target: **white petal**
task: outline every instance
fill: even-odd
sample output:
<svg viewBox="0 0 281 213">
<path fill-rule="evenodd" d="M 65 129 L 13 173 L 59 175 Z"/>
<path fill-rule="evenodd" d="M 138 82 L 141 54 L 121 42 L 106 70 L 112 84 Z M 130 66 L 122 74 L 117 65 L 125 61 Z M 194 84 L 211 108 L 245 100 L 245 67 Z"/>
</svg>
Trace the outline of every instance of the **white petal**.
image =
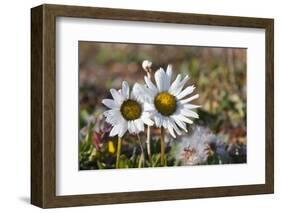
<svg viewBox="0 0 281 213">
<path fill-rule="evenodd" d="M 116 125 L 121 122 L 125 121 L 121 114 L 119 110 L 112 109 L 114 110 L 108 110 L 103 113 L 106 118 L 106 122 L 107 122 L 113 125 Z"/>
<path fill-rule="evenodd" d="M 120 113 L 119 109 L 111 109 L 109 110 L 108 110 L 103 113 L 105 117 L 114 117 L 118 116 L 118 113 Z"/>
<path fill-rule="evenodd" d="M 193 86 L 189 86 L 186 88 L 176 96 L 178 98 L 176 99 L 181 99 L 190 94 L 194 91 L 195 87 Z"/>
<path fill-rule="evenodd" d="M 154 99 L 158 92 L 153 91 L 146 87 L 143 87 L 143 91 L 142 96 L 143 96 L 145 101 L 143 102 L 147 102 L 152 103 L 154 102 Z"/>
<path fill-rule="evenodd" d="M 178 83 L 177 87 L 176 87 L 170 92 L 175 96 L 177 96 L 182 90 L 187 81 L 188 81 L 189 77 L 187 74 L 184 79 L 179 83 Z"/>
<path fill-rule="evenodd" d="M 132 125 L 132 121 L 128 121 L 127 126 L 128 124 L 128 129 L 129 133 L 132 133 L 133 131 L 132 127 L 133 129 Z"/>
<path fill-rule="evenodd" d="M 184 106 L 183 104 L 184 108 L 190 109 L 194 109 L 202 107 L 200 105 L 188 104 L 184 104 Z"/>
<path fill-rule="evenodd" d="M 150 118 L 144 117 L 143 120 L 144 123 L 149 126 L 153 126 L 154 124 L 154 123 Z"/>
<path fill-rule="evenodd" d="M 174 130 L 175 130 L 178 135 L 181 135 L 181 132 L 175 123 L 174 120 L 170 119 L 169 122 L 172 126 Z"/>
<path fill-rule="evenodd" d="M 128 121 L 128 129 L 129 133 L 134 134 L 134 133 L 138 133 L 138 131 L 136 130 L 138 130 L 134 122 L 135 121 Z"/>
<path fill-rule="evenodd" d="M 179 112 L 185 116 L 195 118 L 199 118 L 198 114 L 197 113 L 185 108 L 184 108 L 180 110 L 181 111 Z"/>
<path fill-rule="evenodd" d="M 169 123 L 168 126 L 168 130 L 171 135 L 175 138 L 176 138 L 176 136 L 173 129 L 172 125 Z"/>
<path fill-rule="evenodd" d="M 128 128 L 128 126 L 127 122 L 123 122 L 121 126 L 120 124 L 120 128 L 119 131 L 118 136 L 121 137 L 125 134 Z"/>
<path fill-rule="evenodd" d="M 144 111 L 154 111 L 155 109 L 154 105 L 146 102 L 143 104 Z"/>
<path fill-rule="evenodd" d="M 166 129 L 168 126 L 168 118 L 164 118 L 162 122 L 162 126 Z"/>
<path fill-rule="evenodd" d="M 144 78 L 145 82 L 149 89 L 150 89 L 156 93 L 158 92 L 157 88 L 155 86 L 152 82 L 151 79 L 146 76 Z"/>
<path fill-rule="evenodd" d="M 109 110 L 108 110 L 103 113 L 105 117 L 111 116 L 115 115 L 113 114 L 115 113 L 120 110 L 115 109 L 111 109 Z"/>
<path fill-rule="evenodd" d="M 119 105 L 121 105 L 123 103 L 124 99 L 124 97 L 115 89 L 110 89 L 111 94 L 115 102 Z"/>
<path fill-rule="evenodd" d="M 157 87 L 159 92 L 161 92 L 164 90 L 165 84 L 164 86 L 165 82 L 166 75 L 163 69 L 161 67 L 160 69 L 156 71 L 155 75 L 155 79 Z"/>
<path fill-rule="evenodd" d="M 142 116 L 145 117 L 151 118 L 152 117 L 152 113 L 145 111 L 143 111 Z"/>
<path fill-rule="evenodd" d="M 159 68 L 163 71 L 164 75 L 163 82 L 162 81 L 163 85 L 163 91 L 168 91 L 170 86 L 170 78 L 165 71 L 161 68 Z"/>
<path fill-rule="evenodd" d="M 115 127 L 114 125 L 109 135 L 111 137 L 112 137 L 118 134 L 119 132 L 120 125 L 119 127 L 119 125 L 115 125 Z"/>
<path fill-rule="evenodd" d="M 143 88 L 139 83 L 135 83 L 133 86 L 131 94 L 131 98 L 134 98 L 138 100 L 143 99 L 142 96 L 143 98 L 143 92 L 144 94 Z"/>
<path fill-rule="evenodd" d="M 190 97 L 186 99 L 178 101 L 182 104 L 185 104 L 192 101 L 193 100 L 199 98 L 199 94 L 197 94 L 195 95 Z"/>
<path fill-rule="evenodd" d="M 137 133 L 144 131 L 144 124 L 142 120 L 143 119 L 136 119 L 138 120 L 134 120 L 134 123 L 136 127 Z"/>
<path fill-rule="evenodd" d="M 172 91 L 174 90 L 174 88 L 178 87 L 178 83 L 179 84 L 181 80 L 181 76 L 179 73 L 176 78 L 172 84 L 171 85 L 169 89 L 169 91 L 172 95 Z"/>
<path fill-rule="evenodd" d="M 156 127 L 161 127 L 161 123 L 162 124 L 160 120 L 160 117 L 157 113 L 157 116 L 156 114 L 154 118 Z"/>
<path fill-rule="evenodd" d="M 144 123 L 149 126 L 151 126 L 155 123 L 148 117 L 150 116 L 145 116 L 143 114 L 141 118 Z"/>
<path fill-rule="evenodd" d="M 136 132 L 136 127 L 134 121 L 131 121 L 131 130 L 132 132 L 130 133 L 136 133 L 137 131 Z"/>
<path fill-rule="evenodd" d="M 147 102 L 152 102 L 154 98 L 153 91 L 149 89 L 145 86 L 138 83 L 135 83 L 132 90 L 131 97 L 133 99 L 137 100 L 142 103 Z"/>
<path fill-rule="evenodd" d="M 105 106 L 111 109 L 117 109 L 121 106 L 119 105 L 114 101 L 111 99 L 103 99 L 102 102 Z"/>
<path fill-rule="evenodd" d="M 193 121 L 192 120 L 188 118 L 183 115 L 179 115 L 178 118 L 182 121 L 186 123 L 193 124 Z"/>
<path fill-rule="evenodd" d="M 158 115 L 160 126 L 163 126 L 164 120 L 166 118 L 161 115 L 163 114 L 158 113 Z"/>
<path fill-rule="evenodd" d="M 168 91 L 171 83 L 170 80 L 170 76 L 163 70 L 165 74 L 164 77 L 165 75 L 164 80 L 163 84 L 164 83 L 163 91 Z"/>
<path fill-rule="evenodd" d="M 178 116 L 174 115 L 172 116 L 171 116 L 174 120 L 176 124 L 186 132 L 187 132 L 186 126 L 184 122 L 179 119 Z"/>
<path fill-rule="evenodd" d="M 169 64 L 166 71 L 167 79 L 169 84 L 169 88 L 170 87 L 172 75 L 172 65 Z"/>
<path fill-rule="evenodd" d="M 123 81 L 122 84 L 122 93 L 121 91 L 122 95 L 126 98 L 124 99 L 129 99 L 129 94 L 130 90 L 129 92 L 129 86 L 127 82 L 125 81 Z"/>
</svg>

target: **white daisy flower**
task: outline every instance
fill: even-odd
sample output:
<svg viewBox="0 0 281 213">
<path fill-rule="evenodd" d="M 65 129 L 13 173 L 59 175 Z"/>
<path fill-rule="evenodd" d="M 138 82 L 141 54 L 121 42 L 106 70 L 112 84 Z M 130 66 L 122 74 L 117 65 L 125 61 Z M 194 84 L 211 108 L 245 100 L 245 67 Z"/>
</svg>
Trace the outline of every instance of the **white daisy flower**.
<svg viewBox="0 0 281 213">
<path fill-rule="evenodd" d="M 105 99 L 101 102 L 110 109 L 104 112 L 104 116 L 106 117 L 106 122 L 110 123 L 113 127 L 110 133 L 110 137 L 117 135 L 121 137 L 125 134 L 127 130 L 131 133 L 137 134 L 142 131 L 144 131 L 144 124 L 148 125 L 150 126 L 154 124 L 150 117 L 150 112 L 145 111 L 143 103 L 140 101 L 141 99 L 137 97 L 140 85 L 135 83 L 131 92 L 128 84 L 125 80 L 122 84 L 122 89 L 118 91 L 115 89 L 110 90 L 113 99 Z"/>
<path fill-rule="evenodd" d="M 142 87 L 145 96 L 139 96 L 145 98 L 146 103 L 144 104 L 144 108 L 151 113 L 151 115 L 154 120 L 157 127 L 163 127 L 168 130 L 171 135 L 175 138 L 176 136 L 175 132 L 179 135 L 181 135 L 181 129 L 187 132 L 186 123 L 191 124 L 194 122 L 189 118 L 198 118 L 198 114 L 191 110 L 201 106 L 190 104 L 191 101 L 198 98 L 200 96 L 198 94 L 188 97 L 195 89 L 194 85 L 183 88 L 190 77 L 186 76 L 182 79 L 181 75 L 179 73 L 175 79 L 171 84 L 172 72 L 172 66 L 168 65 L 166 72 L 161 68 L 155 72 L 155 79 L 156 85 L 152 83 L 151 79 L 145 76 L 145 80 L 147 87 Z"/>
</svg>

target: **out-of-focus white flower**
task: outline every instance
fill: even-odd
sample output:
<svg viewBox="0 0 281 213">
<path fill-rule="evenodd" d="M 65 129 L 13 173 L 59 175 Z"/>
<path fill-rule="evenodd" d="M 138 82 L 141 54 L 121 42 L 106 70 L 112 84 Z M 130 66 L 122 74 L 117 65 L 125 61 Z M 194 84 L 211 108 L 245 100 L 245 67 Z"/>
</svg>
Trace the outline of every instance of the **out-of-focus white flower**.
<svg viewBox="0 0 281 213">
<path fill-rule="evenodd" d="M 144 60 L 142 64 L 142 66 L 147 75 L 148 78 L 151 78 L 152 68 L 152 62 L 147 60 Z"/>
<path fill-rule="evenodd" d="M 144 60 L 142 64 L 142 68 L 146 71 L 150 69 L 151 69 L 152 63 L 152 62 L 148 60 Z"/>
<path fill-rule="evenodd" d="M 115 89 L 110 90 L 113 99 L 105 99 L 101 102 L 110 109 L 104 112 L 104 116 L 106 117 L 106 122 L 110 123 L 113 127 L 110 132 L 110 136 L 118 135 L 120 138 L 124 135 L 127 130 L 131 133 L 135 133 L 136 134 L 144 130 L 144 123 L 150 126 L 153 125 L 153 121 L 150 119 L 150 115 L 147 111 L 143 103 L 139 100 L 143 100 L 139 96 L 144 94 L 140 94 L 139 84 L 134 85 L 131 94 L 130 89 L 128 83 L 124 80 L 122 84 L 122 89 L 118 91 Z"/>
<path fill-rule="evenodd" d="M 200 126 L 195 126 L 197 127 L 193 128 L 192 134 L 184 136 L 180 138 L 179 145 L 178 149 L 176 153 L 176 159 L 181 161 L 183 165 L 194 165 L 203 164 L 206 160 L 208 156 L 208 150 L 209 142 L 214 140 L 216 136 L 211 133 L 208 129 Z"/>
<path fill-rule="evenodd" d="M 168 130 L 171 135 L 175 138 L 176 136 L 175 132 L 179 135 L 181 135 L 181 131 L 180 128 L 186 132 L 187 132 L 186 123 L 191 124 L 194 122 L 189 118 L 198 118 L 198 114 L 191 110 L 200 107 L 197 105 L 190 104 L 191 101 L 198 98 L 200 96 L 198 94 L 188 97 L 195 89 L 194 85 L 183 88 L 190 77 L 186 76 L 182 79 L 181 75 L 179 73 L 175 79 L 171 84 L 172 74 L 172 66 L 168 65 L 166 72 L 161 68 L 155 72 L 155 78 L 156 86 L 149 77 L 145 76 L 145 81 L 147 86 L 143 86 L 143 88 L 146 100 L 146 107 L 154 120 L 157 127 L 163 127 Z M 143 63 L 147 64 L 148 62 Z"/>
</svg>

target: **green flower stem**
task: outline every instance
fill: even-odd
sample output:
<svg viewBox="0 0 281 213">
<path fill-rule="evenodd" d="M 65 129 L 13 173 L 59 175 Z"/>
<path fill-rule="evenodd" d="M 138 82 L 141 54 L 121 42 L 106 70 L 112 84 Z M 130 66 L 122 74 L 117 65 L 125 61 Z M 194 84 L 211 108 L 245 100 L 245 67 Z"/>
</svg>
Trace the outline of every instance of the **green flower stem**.
<svg viewBox="0 0 281 213">
<path fill-rule="evenodd" d="M 119 168 L 120 159 L 121 147 L 122 141 L 122 137 L 118 137 L 118 144 L 117 149 L 116 164 L 116 168 Z"/>
<path fill-rule="evenodd" d="M 151 136 L 151 130 L 150 126 L 147 126 L 147 141 L 146 139 L 147 152 L 150 163 L 151 163 L 151 150 L 150 146 Z"/>
<path fill-rule="evenodd" d="M 142 164 L 144 168 L 145 162 L 144 149 L 143 148 L 139 134 L 137 134 L 138 141 L 141 149 L 141 153 L 139 167 L 140 168 Z"/>
<path fill-rule="evenodd" d="M 150 163 L 152 163 L 151 150 L 150 146 L 151 136 L 151 130 L 150 126 L 147 126 L 147 141 L 146 139 L 147 150 L 148 156 Z M 151 81 L 152 79 L 151 80 L 151 75 L 150 73 L 152 72 L 151 68 L 148 68 L 148 70 L 146 70 L 147 76 Z"/>
<path fill-rule="evenodd" d="M 143 154 L 141 154 L 139 161 L 138 168 L 141 168 L 143 164 Z M 144 166 L 143 165 L 143 167 L 144 167 Z"/>
<path fill-rule="evenodd" d="M 165 144 L 164 140 L 165 134 L 165 130 L 162 126 L 161 128 L 161 134 L 160 138 L 161 146 L 161 166 L 164 166 L 165 162 Z"/>
</svg>

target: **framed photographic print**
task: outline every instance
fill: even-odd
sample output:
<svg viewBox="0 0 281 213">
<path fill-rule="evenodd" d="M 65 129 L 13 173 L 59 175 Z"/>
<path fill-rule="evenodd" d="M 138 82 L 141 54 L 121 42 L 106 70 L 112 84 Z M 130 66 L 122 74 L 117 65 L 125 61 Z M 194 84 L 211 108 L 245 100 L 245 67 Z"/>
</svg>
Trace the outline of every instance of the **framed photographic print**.
<svg viewBox="0 0 281 213">
<path fill-rule="evenodd" d="M 31 93 L 32 97 L 31 186 L 31 203 L 42 208 L 169 200 L 273 193 L 274 189 L 274 94 L 274 19 L 192 14 L 56 5 L 42 5 L 31 9 Z"/>
</svg>

